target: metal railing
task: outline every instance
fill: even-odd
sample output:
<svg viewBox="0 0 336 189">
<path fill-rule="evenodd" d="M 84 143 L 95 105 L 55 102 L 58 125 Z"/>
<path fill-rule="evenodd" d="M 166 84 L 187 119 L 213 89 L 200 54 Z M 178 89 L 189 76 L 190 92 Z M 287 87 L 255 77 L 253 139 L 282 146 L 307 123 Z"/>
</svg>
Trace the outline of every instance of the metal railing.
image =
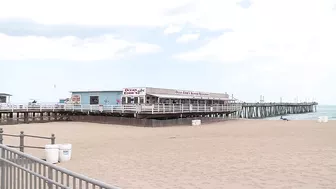
<svg viewBox="0 0 336 189">
<path fill-rule="evenodd" d="M 48 111 L 62 111 L 91 112 L 126 113 L 148 113 L 152 114 L 165 113 L 178 113 L 209 112 L 231 112 L 238 111 L 242 108 L 242 104 L 234 103 L 228 104 L 215 104 L 211 105 L 203 104 L 136 104 L 114 105 L 104 105 L 70 104 L 58 104 L 54 105 L 42 104 L 31 106 L 9 104 L 6 106 L 0 107 L 0 111 L 13 112 L 22 112 L 41 111 L 39 112 Z"/>
<path fill-rule="evenodd" d="M 45 147 L 31 146 L 29 146 L 25 145 L 25 137 L 50 140 L 51 144 L 55 144 L 55 139 L 56 139 L 54 134 L 51 134 L 51 137 L 47 137 L 32 135 L 26 135 L 22 130 L 19 135 L 12 134 L 8 134 L 4 133 L 3 128 L 0 128 L 0 144 L 3 144 L 3 136 L 14 137 L 16 137 L 20 139 L 20 141 L 19 146 L 9 145 L 6 146 L 13 148 L 19 148 L 21 152 L 24 152 L 24 148 L 30 148 L 41 149 L 45 149 Z"/>
<path fill-rule="evenodd" d="M 21 152 L 4 145 L 0 143 L 0 189 L 117 189 L 117 188 L 87 177 L 56 166 L 52 164 L 46 162 L 35 157 Z"/>
</svg>

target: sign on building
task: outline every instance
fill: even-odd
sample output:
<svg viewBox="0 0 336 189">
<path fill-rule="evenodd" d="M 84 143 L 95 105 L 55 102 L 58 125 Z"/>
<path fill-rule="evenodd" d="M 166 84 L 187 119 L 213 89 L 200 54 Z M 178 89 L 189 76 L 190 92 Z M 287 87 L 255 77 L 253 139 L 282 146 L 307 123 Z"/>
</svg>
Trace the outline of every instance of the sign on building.
<svg viewBox="0 0 336 189">
<path fill-rule="evenodd" d="M 200 92 L 188 91 L 177 90 L 176 89 L 175 94 L 181 95 L 185 95 L 200 96 L 207 96 L 211 94 L 209 93 Z"/>
<path fill-rule="evenodd" d="M 141 96 L 146 95 L 146 89 L 144 88 L 124 88 L 123 91 L 123 95 L 126 96 Z"/>
<path fill-rule="evenodd" d="M 74 104 L 81 104 L 81 95 L 77 94 L 73 94 L 75 95 L 72 95 L 71 99 L 71 103 Z"/>
</svg>

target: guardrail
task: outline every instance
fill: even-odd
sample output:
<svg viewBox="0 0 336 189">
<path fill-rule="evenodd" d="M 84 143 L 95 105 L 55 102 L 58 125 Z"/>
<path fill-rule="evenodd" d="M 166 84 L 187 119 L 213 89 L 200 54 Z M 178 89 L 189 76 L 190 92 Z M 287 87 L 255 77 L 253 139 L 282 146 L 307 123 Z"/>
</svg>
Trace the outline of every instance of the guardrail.
<svg viewBox="0 0 336 189">
<path fill-rule="evenodd" d="M 20 139 L 20 141 L 19 146 L 9 145 L 6 146 L 13 148 L 19 148 L 21 152 L 24 152 L 24 148 L 30 148 L 41 149 L 45 149 L 45 147 L 31 146 L 29 146 L 25 145 L 24 138 L 26 137 L 42 139 L 50 140 L 51 142 L 51 144 L 55 144 L 55 139 L 56 139 L 54 134 L 51 134 L 51 137 L 46 137 L 31 135 L 26 135 L 22 130 L 19 135 L 12 134 L 8 134 L 4 133 L 3 128 L 0 128 L 0 144 L 3 144 L 3 136 L 16 137 Z"/>
<path fill-rule="evenodd" d="M 116 105 L 104 105 L 70 104 L 59 104 L 53 105 L 43 104 L 31 106 L 32 105 L 21 105 L 9 104 L 6 106 L 1 106 L 0 111 L 14 112 L 28 112 L 37 111 L 41 112 L 46 111 L 66 111 L 89 112 L 98 112 L 121 113 L 147 113 L 151 114 L 164 113 L 178 113 L 209 112 L 231 112 L 238 111 L 242 108 L 242 104 L 230 103 L 232 104 L 216 104 L 210 105 L 202 104 L 138 104 Z"/>
<path fill-rule="evenodd" d="M 6 146 L 0 143 L 0 189 L 117 189 L 117 187 L 111 186 L 104 183 L 70 171 L 63 168 L 61 168 L 30 155 L 21 152 Z"/>
</svg>

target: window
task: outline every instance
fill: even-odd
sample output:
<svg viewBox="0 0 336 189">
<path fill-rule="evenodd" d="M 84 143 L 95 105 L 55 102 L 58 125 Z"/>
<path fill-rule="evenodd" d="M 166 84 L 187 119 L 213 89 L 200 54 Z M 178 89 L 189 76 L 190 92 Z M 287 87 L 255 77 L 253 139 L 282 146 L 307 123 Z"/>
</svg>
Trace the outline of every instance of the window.
<svg viewBox="0 0 336 189">
<path fill-rule="evenodd" d="M 95 105 L 99 104 L 99 96 L 90 96 L 90 105 Z"/>
<path fill-rule="evenodd" d="M 134 98 L 131 97 L 127 97 L 127 104 L 133 104 L 134 102 Z"/>
<path fill-rule="evenodd" d="M 6 97 L 4 96 L 0 96 L 0 103 L 6 103 Z"/>
<path fill-rule="evenodd" d="M 126 104 L 126 97 L 122 97 L 122 104 Z"/>
</svg>

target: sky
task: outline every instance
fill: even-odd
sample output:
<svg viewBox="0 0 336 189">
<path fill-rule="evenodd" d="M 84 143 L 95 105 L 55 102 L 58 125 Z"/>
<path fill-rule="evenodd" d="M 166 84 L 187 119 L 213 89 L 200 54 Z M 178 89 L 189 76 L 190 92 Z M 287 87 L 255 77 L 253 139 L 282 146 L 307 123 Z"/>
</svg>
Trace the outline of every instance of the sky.
<svg viewBox="0 0 336 189">
<path fill-rule="evenodd" d="M 226 92 L 243 101 L 250 102 L 257 102 L 262 94 L 267 102 L 291 101 L 298 97 L 299 101 L 315 100 L 322 104 L 336 104 L 336 0 L 141 0 L 97 0 L 93 1 L 83 0 L 0 0 L 0 92 L 13 94 L 12 102 L 26 102 L 31 99 L 36 99 L 41 102 L 56 102 L 60 98 L 70 97 L 69 91 L 78 90 L 117 90 L 126 87 L 157 87 L 212 92 Z"/>
</svg>

